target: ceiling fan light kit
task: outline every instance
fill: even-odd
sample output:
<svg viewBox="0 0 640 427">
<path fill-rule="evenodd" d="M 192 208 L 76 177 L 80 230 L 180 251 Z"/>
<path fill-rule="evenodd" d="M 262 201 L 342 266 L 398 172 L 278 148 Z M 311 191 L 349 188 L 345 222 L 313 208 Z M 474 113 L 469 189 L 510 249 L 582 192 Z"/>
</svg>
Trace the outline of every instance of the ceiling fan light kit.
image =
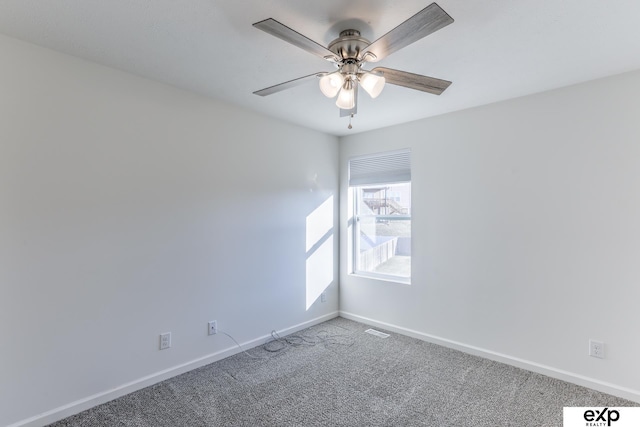
<svg viewBox="0 0 640 427">
<path fill-rule="evenodd" d="M 344 83 L 344 77 L 338 70 L 336 72 L 324 75 L 320 78 L 319 83 L 320 89 L 325 96 L 329 98 L 334 98 L 338 93 L 341 89 Z"/>
<path fill-rule="evenodd" d="M 337 99 L 336 104 L 340 109 L 347 110 L 352 110 L 355 106 L 355 85 L 354 81 L 347 77 L 340 91 Z"/>
<path fill-rule="evenodd" d="M 359 75 L 359 79 L 360 85 L 371 97 L 375 99 L 382 91 L 386 82 L 386 80 L 382 74 L 383 73 L 378 74 L 371 72 L 364 72 Z"/>
<path fill-rule="evenodd" d="M 266 96 L 302 84 L 319 77 L 319 86 L 322 93 L 329 98 L 337 97 L 336 104 L 340 109 L 340 116 L 354 117 L 357 106 L 357 90 L 359 86 L 373 98 L 378 97 L 387 83 L 439 95 L 452 83 L 449 81 L 382 67 L 366 70 L 362 68 L 365 63 L 378 61 L 398 50 L 452 23 L 453 19 L 435 3 L 434 2 L 372 43 L 362 37 L 358 30 L 348 29 L 340 32 L 339 37 L 331 42 L 326 48 L 292 29 L 271 18 L 253 24 L 253 26 L 333 63 L 339 70 L 332 72 L 320 72 L 286 82 L 254 92 L 255 95 Z"/>
</svg>

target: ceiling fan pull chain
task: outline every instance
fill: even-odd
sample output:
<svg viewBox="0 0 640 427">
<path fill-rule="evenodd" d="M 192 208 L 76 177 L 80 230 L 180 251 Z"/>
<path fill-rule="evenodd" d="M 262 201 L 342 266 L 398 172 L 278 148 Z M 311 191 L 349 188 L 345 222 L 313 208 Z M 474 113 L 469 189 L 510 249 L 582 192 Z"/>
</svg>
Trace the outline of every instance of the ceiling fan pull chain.
<svg viewBox="0 0 640 427">
<path fill-rule="evenodd" d="M 348 129 L 352 129 L 352 126 L 351 121 L 354 115 L 355 114 L 351 113 L 349 118 L 349 122 Z"/>
</svg>

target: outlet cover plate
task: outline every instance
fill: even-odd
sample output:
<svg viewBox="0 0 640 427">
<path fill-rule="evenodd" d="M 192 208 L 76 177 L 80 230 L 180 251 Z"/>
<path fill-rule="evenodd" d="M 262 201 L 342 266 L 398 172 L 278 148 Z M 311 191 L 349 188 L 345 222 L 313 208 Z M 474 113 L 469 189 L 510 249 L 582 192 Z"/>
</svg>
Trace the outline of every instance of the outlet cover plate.
<svg viewBox="0 0 640 427">
<path fill-rule="evenodd" d="M 169 332 L 160 334 L 160 350 L 162 350 L 167 349 L 171 347 L 171 334 L 172 333 Z"/>
<path fill-rule="evenodd" d="M 217 334 L 217 321 L 215 320 L 213 320 L 208 322 L 208 335 L 213 335 Z"/>
<path fill-rule="evenodd" d="M 597 358 L 604 359 L 604 344 L 605 343 L 589 339 L 589 356 L 591 356 Z"/>
</svg>

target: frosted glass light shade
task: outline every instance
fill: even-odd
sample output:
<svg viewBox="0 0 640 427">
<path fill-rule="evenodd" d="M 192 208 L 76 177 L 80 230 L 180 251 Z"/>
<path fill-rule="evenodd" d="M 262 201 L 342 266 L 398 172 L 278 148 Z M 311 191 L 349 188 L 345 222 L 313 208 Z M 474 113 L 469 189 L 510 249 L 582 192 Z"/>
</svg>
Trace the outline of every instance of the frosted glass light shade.
<svg viewBox="0 0 640 427">
<path fill-rule="evenodd" d="M 360 76 L 359 79 L 361 87 L 373 98 L 376 98 L 382 91 L 385 85 L 386 79 L 382 76 L 367 72 Z"/>
<path fill-rule="evenodd" d="M 336 96 L 340 90 L 344 82 L 344 77 L 338 72 L 333 72 L 335 73 L 328 74 L 322 77 L 319 82 L 320 89 L 325 96 L 329 98 L 332 98 Z"/>
<path fill-rule="evenodd" d="M 349 110 L 353 109 L 355 106 L 355 91 L 352 84 L 345 84 L 339 94 L 335 105 L 342 109 Z"/>
</svg>

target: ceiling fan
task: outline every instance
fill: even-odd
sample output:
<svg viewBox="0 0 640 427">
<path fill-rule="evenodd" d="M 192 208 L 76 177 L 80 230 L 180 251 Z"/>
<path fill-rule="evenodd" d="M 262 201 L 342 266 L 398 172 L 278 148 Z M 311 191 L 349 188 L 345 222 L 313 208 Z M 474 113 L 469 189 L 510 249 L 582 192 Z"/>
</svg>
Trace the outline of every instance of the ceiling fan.
<svg viewBox="0 0 640 427">
<path fill-rule="evenodd" d="M 353 116 L 357 111 L 358 86 L 363 88 L 372 98 L 377 98 L 386 83 L 392 84 L 439 95 L 452 83 L 448 81 L 388 68 L 381 67 L 365 70 L 362 66 L 368 62 L 376 62 L 414 42 L 450 24 L 454 21 L 439 5 L 434 2 L 372 43 L 361 36 L 359 30 L 347 29 L 339 33 L 339 37 L 331 42 L 326 48 L 274 19 L 270 18 L 253 24 L 253 26 L 322 58 L 332 63 L 337 67 L 337 71 L 329 72 L 319 72 L 262 89 L 253 93 L 257 95 L 265 96 L 291 88 L 318 78 L 321 92 L 329 98 L 337 97 L 336 105 L 340 108 L 340 117 Z"/>
</svg>

